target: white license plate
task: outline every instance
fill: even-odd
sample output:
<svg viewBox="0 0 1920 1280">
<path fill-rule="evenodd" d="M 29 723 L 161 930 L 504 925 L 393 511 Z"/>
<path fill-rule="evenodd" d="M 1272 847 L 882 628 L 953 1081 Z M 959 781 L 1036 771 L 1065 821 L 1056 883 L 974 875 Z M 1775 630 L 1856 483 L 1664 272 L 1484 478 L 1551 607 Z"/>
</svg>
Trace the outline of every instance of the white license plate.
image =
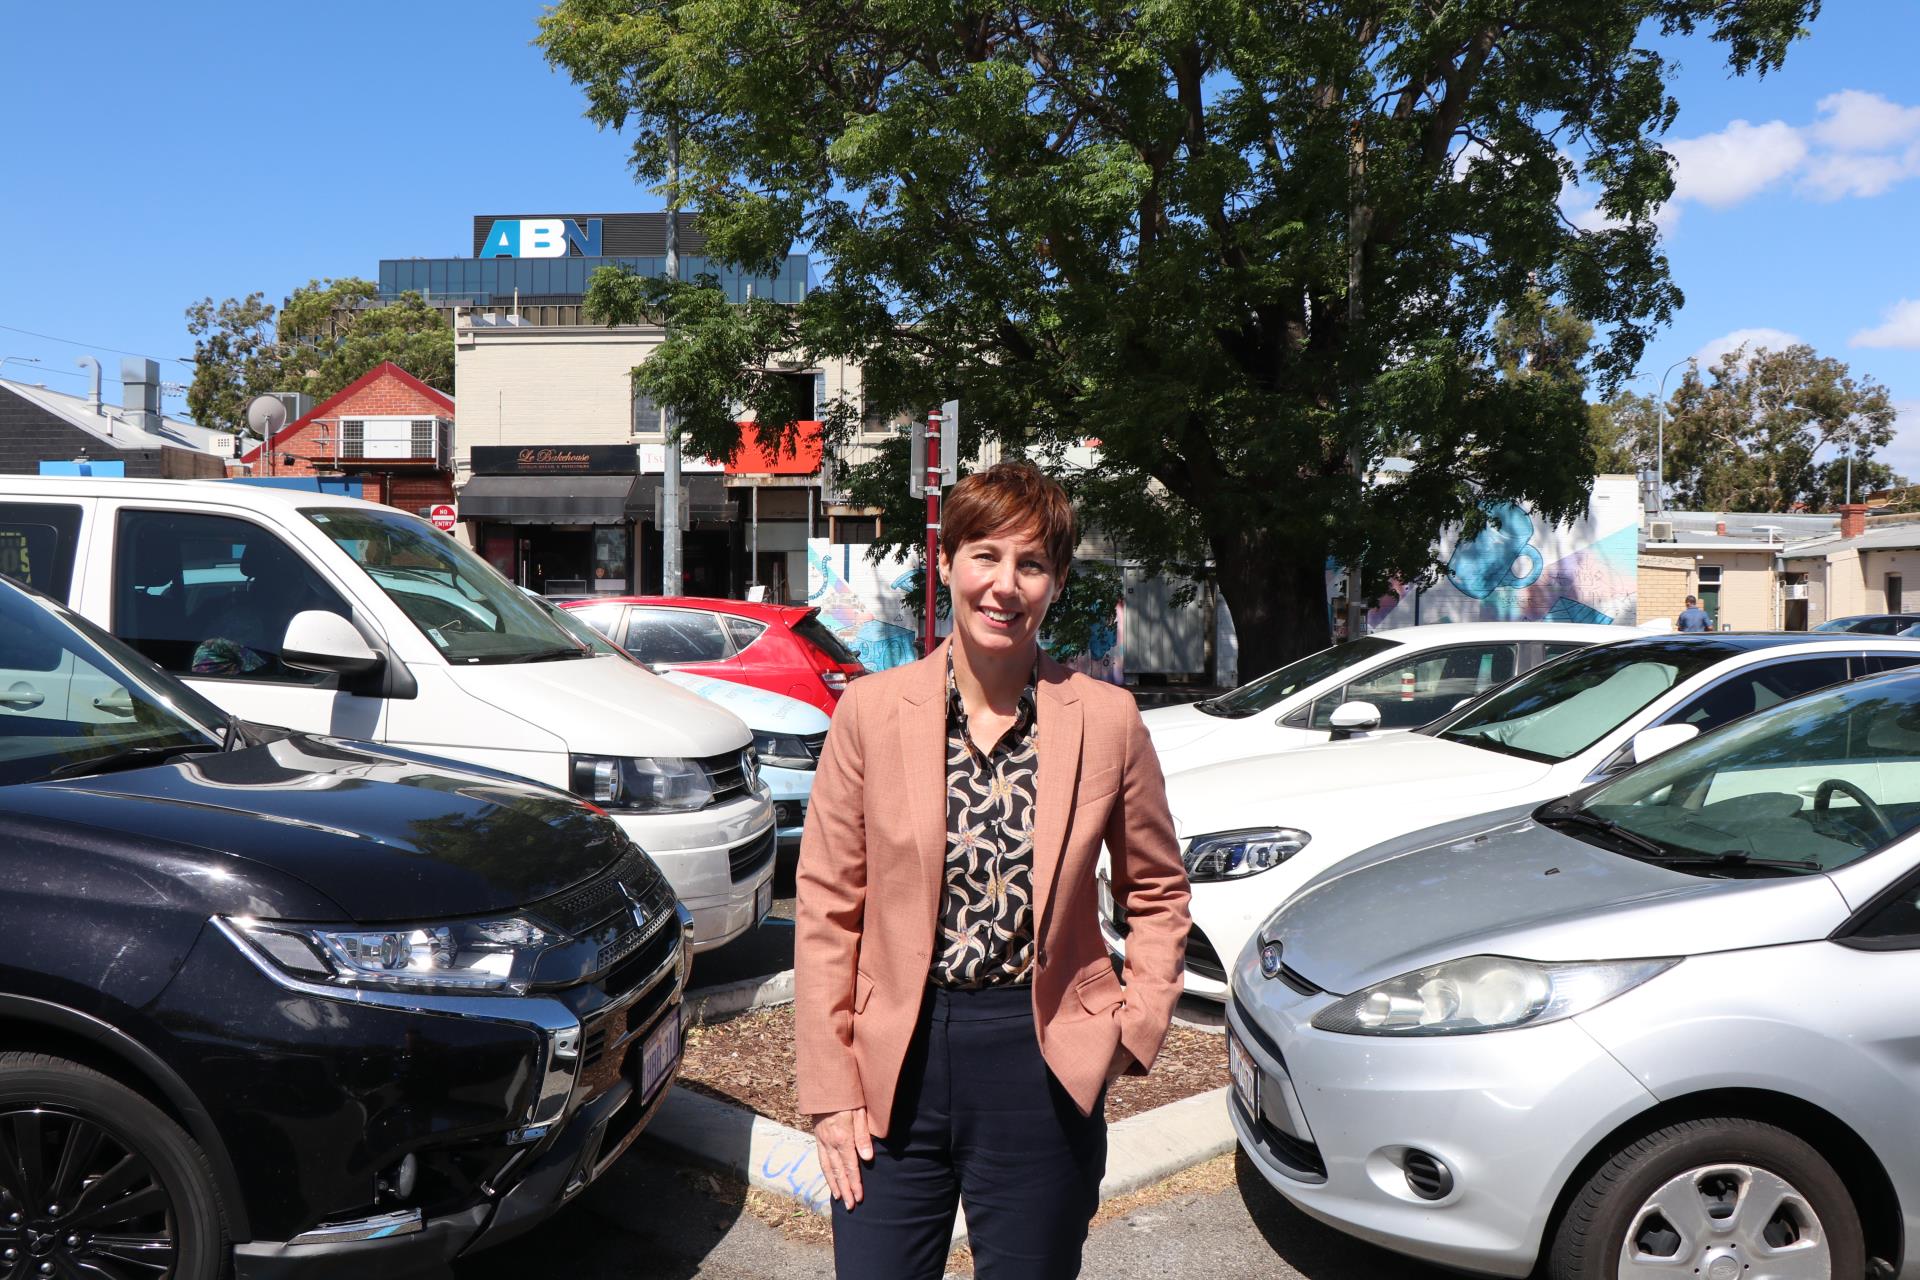
<svg viewBox="0 0 1920 1280">
<path fill-rule="evenodd" d="M 1259 1073 L 1252 1058 L 1230 1028 L 1227 1034 L 1230 1075 L 1235 1094 L 1249 1116 L 1258 1118 L 1260 1114 L 1259 1105 Z"/>
<path fill-rule="evenodd" d="M 770 912 L 773 899 L 773 880 L 769 879 L 760 886 L 756 892 L 755 915 L 756 923 L 765 919 Z"/>
<path fill-rule="evenodd" d="M 672 1069 L 680 1054 L 680 1010 L 675 1007 L 648 1036 L 642 1047 L 641 1080 L 641 1096 L 643 1103 L 651 1099 Z"/>
</svg>

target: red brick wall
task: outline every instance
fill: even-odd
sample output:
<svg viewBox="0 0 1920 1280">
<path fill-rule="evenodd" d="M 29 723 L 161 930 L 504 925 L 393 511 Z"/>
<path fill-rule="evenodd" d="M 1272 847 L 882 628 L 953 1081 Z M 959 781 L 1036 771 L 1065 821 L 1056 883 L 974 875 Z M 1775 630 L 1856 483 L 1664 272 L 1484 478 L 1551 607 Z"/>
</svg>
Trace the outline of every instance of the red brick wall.
<svg viewBox="0 0 1920 1280">
<path fill-rule="evenodd" d="M 453 501 L 451 474 L 444 472 L 437 471 L 423 474 L 393 474 L 389 483 L 388 503 L 397 508 L 416 513 L 420 509 L 438 503 L 449 503 Z"/>
<path fill-rule="evenodd" d="M 309 476 L 333 469 L 341 419 L 380 416 L 436 417 L 450 416 L 444 407 L 391 373 L 381 375 L 274 445 L 270 467 L 264 457 L 255 461 L 252 474 Z M 451 471 L 429 470 L 422 466 L 392 476 L 390 505 L 409 511 L 437 502 L 452 501 Z M 351 474 L 365 474 L 367 498 L 376 500 L 380 491 L 380 473 L 363 473 L 351 465 L 345 468 Z"/>
</svg>

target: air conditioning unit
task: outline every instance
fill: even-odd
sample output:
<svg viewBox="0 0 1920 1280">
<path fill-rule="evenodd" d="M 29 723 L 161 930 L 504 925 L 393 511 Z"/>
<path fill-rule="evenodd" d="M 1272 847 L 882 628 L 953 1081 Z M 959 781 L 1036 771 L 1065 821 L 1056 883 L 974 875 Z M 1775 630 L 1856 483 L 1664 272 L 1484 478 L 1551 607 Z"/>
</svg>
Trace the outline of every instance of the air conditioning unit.
<svg viewBox="0 0 1920 1280">
<path fill-rule="evenodd" d="M 1802 582 L 1785 584 L 1784 598 L 1788 600 L 1806 600 L 1810 598 L 1809 589 L 1809 584 Z"/>
<path fill-rule="evenodd" d="M 1673 522 L 1664 520 L 1649 521 L 1649 541 L 1654 542 L 1674 542 L 1675 530 Z"/>
<path fill-rule="evenodd" d="M 339 425 L 340 435 L 338 457 L 347 460 L 395 460 L 445 462 L 450 425 L 446 420 L 433 417 L 389 416 L 342 418 Z"/>
</svg>

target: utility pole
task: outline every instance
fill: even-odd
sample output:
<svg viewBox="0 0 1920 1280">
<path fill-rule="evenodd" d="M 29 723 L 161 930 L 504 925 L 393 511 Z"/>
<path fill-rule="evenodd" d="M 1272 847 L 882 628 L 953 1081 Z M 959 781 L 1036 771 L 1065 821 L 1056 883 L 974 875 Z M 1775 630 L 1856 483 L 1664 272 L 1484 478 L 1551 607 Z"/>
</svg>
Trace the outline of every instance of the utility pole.
<svg viewBox="0 0 1920 1280">
<path fill-rule="evenodd" d="M 944 416 L 939 409 L 929 410 L 927 419 L 925 452 L 926 522 L 924 640 L 923 654 L 931 654 L 936 642 L 936 613 L 938 548 L 941 523 L 941 488 L 943 481 L 943 455 L 941 432 Z"/>
<path fill-rule="evenodd" d="M 676 420 L 670 407 L 661 405 L 661 426 L 665 439 L 662 504 L 663 543 L 662 594 L 670 597 L 683 595 L 683 573 L 680 494 L 682 467 L 681 441 Z M 669 176 L 665 255 L 666 276 L 671 282 L 679 279 L 677 223 L 678 215 L 679 148 L 677 116 L 670 116 L 668 122 Z"/>
</svg>

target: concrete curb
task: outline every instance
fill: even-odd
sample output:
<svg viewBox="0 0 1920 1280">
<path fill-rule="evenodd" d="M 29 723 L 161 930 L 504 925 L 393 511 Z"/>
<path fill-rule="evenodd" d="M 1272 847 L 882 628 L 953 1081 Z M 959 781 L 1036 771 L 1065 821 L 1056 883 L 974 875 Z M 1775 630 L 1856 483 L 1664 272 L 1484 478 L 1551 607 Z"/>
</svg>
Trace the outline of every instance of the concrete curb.
<svg viewBox="0 0 1920 1280">
<path fill-rule="evenodd" d="M 830 1197 L 812 1137 L 736 1106 L 679 1088 L 668 1096 L 646 1131 L 644 1140 L 659 1144 L 696 1163 L 739 1178 L 756 1190 L 790 1199 L 823 1216 L 830 1216 Z M 1224 1087 L 1124 1119 L 1110 1126 L 1107 1171 L 1100 1188 L 1102 1201 L 1131 1193 L 1233 1149 L 1236 1141 L 1227 1113 Z M 953 1243 L 963 1243 L 967 1235 L 963 1216 L 957 1220 Z"/>
<path fill-rule="evenodd" d="M 747 1011 L 792 1003 L 794 996 L 794 976 L 792 970 L 787 970 L 768 978 L 754 979 L 693 991 L 685 997 L 686 1021 L 694 1025 L 705 1025 L 724 1020 Z"/>
</svg>

